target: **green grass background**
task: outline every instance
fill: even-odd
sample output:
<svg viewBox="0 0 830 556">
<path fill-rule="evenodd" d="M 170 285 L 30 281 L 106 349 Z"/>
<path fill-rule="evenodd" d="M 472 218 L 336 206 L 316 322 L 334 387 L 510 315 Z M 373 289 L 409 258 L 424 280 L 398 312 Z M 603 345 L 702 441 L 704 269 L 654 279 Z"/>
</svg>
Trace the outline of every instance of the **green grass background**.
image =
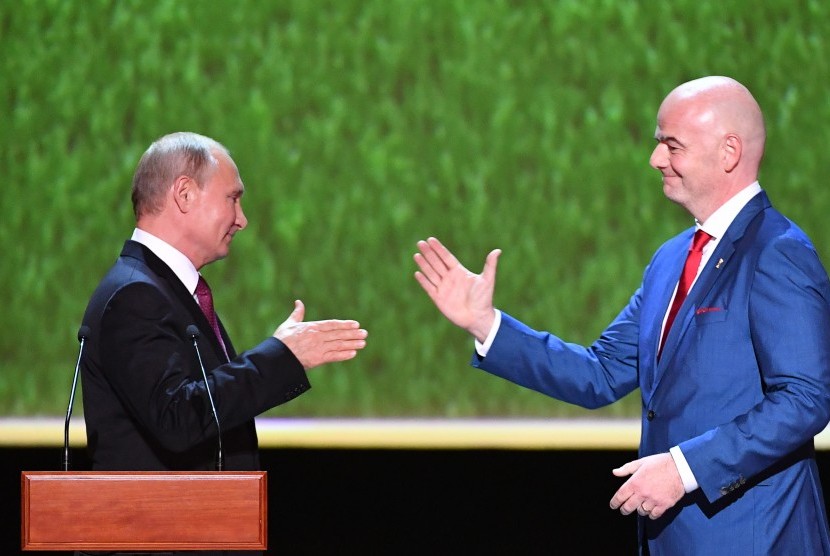
<svg viewBox="0 0 830 556">
<path fill-rule="evenodd" d="M 230 147 L 247 187 L 243 205 L 251 224 L 235 240 L 231 256 L 207 268 L 218 308 L 239 349 L 257 343 L 286 318 L 296 297 L 305 300 L 308 318 L 356 318 L 370 331 L 368 347 L 353 361 L 312 370 L 313 391 L 268 413 L 277 416 L 637 416 L 638 394 L 594 413 L 563 404 L 467 367 L 473 341 L 443 319 L 413 279 L 415 242 L 432 234 L 440 238 L 476 273 L 490 248 L 503 248 L 495 303 L 531 325 L 579 343 L 591 343 L 632 294 L 651 253 L 664 240 L 692 222 L 662 196 L 659 174 L 648 166 L 657 108 L 664 95 L 682 81 L 708 74 L 728 74 L 750 86 L 768 117 L 769 142 L 761 180 L 776 205 L 809 232 L 825 261 L 830 255 L 828 156 L 830 137 L 829 4 L 813 0 L 538 1 L 472 0 L 200 1 L 3 0 L 0 4 L 0 159 L 3 181 L 0 199 L 0 296 L 4 329 L 0 337 L 0 415 L 63 415 L 77 352 L 76 334 L 88 297 L 133 229 L 128 185 L 136 162 L 151 140 L 176 129 L 208 134 Z"/>
</svg>

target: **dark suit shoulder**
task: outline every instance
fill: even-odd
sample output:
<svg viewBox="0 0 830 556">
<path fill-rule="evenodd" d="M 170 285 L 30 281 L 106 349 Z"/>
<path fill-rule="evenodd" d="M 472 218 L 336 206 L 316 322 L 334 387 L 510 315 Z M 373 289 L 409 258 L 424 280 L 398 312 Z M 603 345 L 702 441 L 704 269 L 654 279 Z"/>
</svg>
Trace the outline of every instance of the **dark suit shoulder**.
<svg viewBox="0 0 830 556">
<path fill-rule="evenodd" d="M 172 300 L 156 283 L 146 280 L 134 280 L 123 285 L 113 292 L 106 302 L 105 306 L 103 323 L 105 326 L 108 320 L 113 318 L 120 319 L 124 314 L 128 314 L 135 318 L 154 320 L 160 319 L 169 313 L 172 305 Z"/>
<path fill-rule="evenodd" d="M 83 321 L 89 323 L 100 322 L 105 312 L 109 312 L 116 308 L 128 307 L 130 312 L 141 314 L 150 318 L 159 317 L 177 300 L 185 299 L 189 296 L 184 287 L 169 268 L 148 249 L 137 242 L 127 241 L 120 256 L 102 279 L 91 296 Z"/>
</svg>

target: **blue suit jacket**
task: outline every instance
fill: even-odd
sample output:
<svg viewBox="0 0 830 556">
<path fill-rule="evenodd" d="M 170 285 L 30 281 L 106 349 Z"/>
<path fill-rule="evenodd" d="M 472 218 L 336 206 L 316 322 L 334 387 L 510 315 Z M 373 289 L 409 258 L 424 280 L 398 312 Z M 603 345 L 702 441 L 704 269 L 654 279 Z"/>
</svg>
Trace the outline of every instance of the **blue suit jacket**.
<svg viewBox="0 0 830 556">
<path fill-rule="evenodd" d="M 679 444 L 700 486 L 657 521 L 639 518 L 641 547 L 646 542 L 651 555 L 703 554 L 754 555 L 791 554 L 830 554 L 830 537 L 812 440 L 830 422 L 830 281 L 807 236 L 772 207 L 765 193 L 760 193 L 745 206 L 722 238 L 676 317 L 659 362 L 656 357 L 661 325 L 686 256 L 694 229 L 688 229 L 659 248 L 645 272 L 643 282 L 628 304 L 592 346 L 585 348 L 533 330 L 504 313 L 501 327 L 486 358 L 473 357 L 473 365 L 524 386 L 568 402 L 591 408 L 611 403 L 640 387 L 643 407 L 640 457 L 663 452 Z"/>
</svg>

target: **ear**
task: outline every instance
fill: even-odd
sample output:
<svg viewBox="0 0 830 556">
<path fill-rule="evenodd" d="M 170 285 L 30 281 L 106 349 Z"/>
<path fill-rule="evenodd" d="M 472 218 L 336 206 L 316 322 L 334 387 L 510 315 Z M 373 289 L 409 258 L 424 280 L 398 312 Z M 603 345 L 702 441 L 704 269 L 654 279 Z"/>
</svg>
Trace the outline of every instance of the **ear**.
<svg viewBox="0 0 830 556">
<path fill-rule="evenodd" d="M 198 185 L 190 176 L 182 175 L 175 179 L 171 188 L 171 193 L 176 204 L 180 212 L 185 213 L 189 212 L 195 202 Z"/>
<path fill-rule="evenodd" d="M 739 136 L 733 133 L 730 133 L 725 136 L 723 144 L 723 160 L 724 170 L 728 173 L 733 171 L 740 161 L 742 153 L 742 142 Z"/>
</svg>

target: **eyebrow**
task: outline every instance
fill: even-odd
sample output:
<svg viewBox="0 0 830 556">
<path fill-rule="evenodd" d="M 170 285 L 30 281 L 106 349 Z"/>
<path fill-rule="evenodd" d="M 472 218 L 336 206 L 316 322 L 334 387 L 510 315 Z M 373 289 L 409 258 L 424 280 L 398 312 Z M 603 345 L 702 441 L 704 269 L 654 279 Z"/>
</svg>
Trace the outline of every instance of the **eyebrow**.
<svg viewBox="0 0 830 556">
<path fill-rule="evenodd" d="M 684 146 L 684 143 L 675 137 L 673 136 L 669 136 L 663 135 L 659 133 L 655 133 L 654 137 L 656 141 L 663 143 L 673 142 L 681 146 Z"/>
</svg>

